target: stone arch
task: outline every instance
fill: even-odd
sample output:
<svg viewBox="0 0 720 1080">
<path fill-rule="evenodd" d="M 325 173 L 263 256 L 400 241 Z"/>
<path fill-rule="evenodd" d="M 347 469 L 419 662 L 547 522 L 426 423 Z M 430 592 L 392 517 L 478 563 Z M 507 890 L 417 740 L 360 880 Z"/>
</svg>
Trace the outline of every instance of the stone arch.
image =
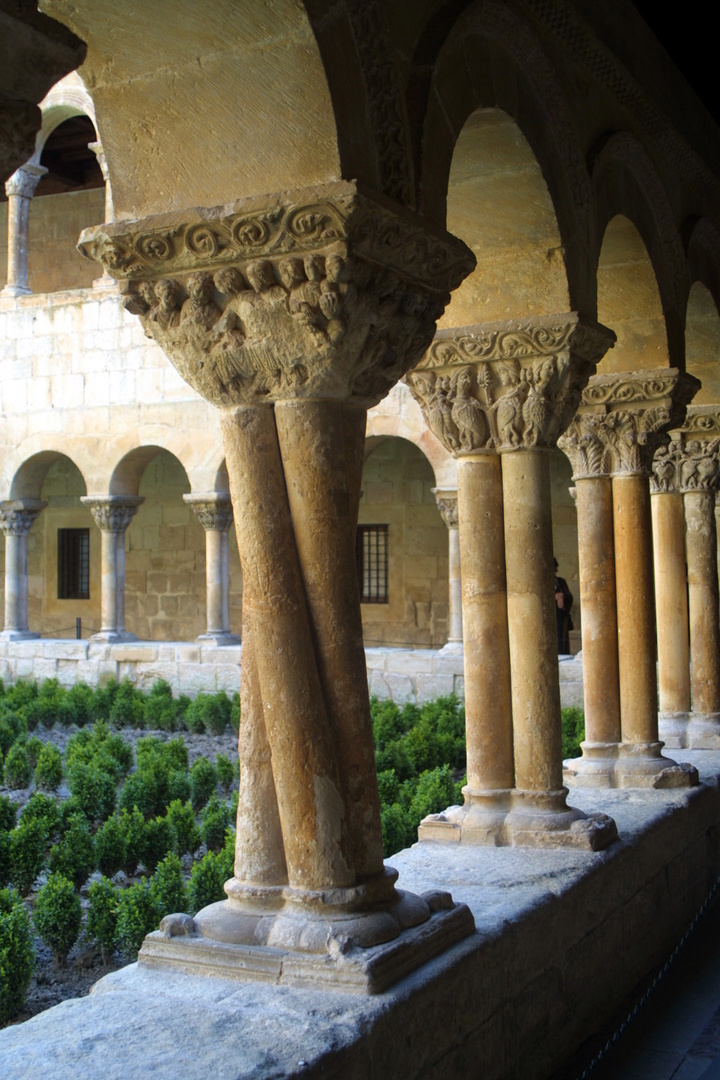
<svg viewBox="0 0 720 1080">
<path fill-rule="evenodd" d="M 658 288 L 666 325 L 669 360 L 671 365 L 684 369 L 684 349 L 682 303 L 686 277 L 685 258 L 677 221 L 662 179 L 646 150 L 635 136 L 625 131 L 610 136 L 596 157 L 592 170 L 592 180 L 596 205 L 595 238 L 598 265 L 608 226 L 612 219 L 621 215 L 632 223 L 642 240 L 649 257 Z"/>
<path fill-rule="evenodd" d="M 640 232 L 629 218 L 619 213 L 610 220 L 605 230 L 597 267 L 598 299 L 598 319 L 617 334 L 616 346 L 606 354 L 599 366 L 601 373 L 665 367 L 671 364 L 666 321 L 659 286 L 649 254 Z"/>
<path fill-rule="evenodd" d="M 686 310 L 685 333 L 686 370 L 701 381 L 702 386 L 693 400 L 693 405 L 717 405 L 720 401 L 720 316 L 717 300 L 707 286 L 701 280 L 695 280 L 690 289 Z"/>
<path fill-rule="evenodd" d="M 305 7 L 294 0 L 278 0 L 271 5 L 259 5 L 253 0 L 241 0 L 237 3 L 199 6 L 194 0 L 149 5 L 141 0 L 130 0 L 120 9 L 114 0 L 81 0 L 69 6 L 62 0 L 47 0 L 46 11 L 72 26 L 88 47 L 82 75 L 92 93 L 118 220 L 192 207 L 221 205 L 246 196 L 282 191 L 340 179 L 340 163 L 335 115 L 320 52 Z"/>
<path fill-rule="evenodd" d="M 92 122 L 97 136 L 97 126 L 93 101 L 85 86 L 77 72 L 72 72 L 53 86 L 40 104 L 42 119 L 41 127 L 36 136 L 34 152 L 28 163 L 40 165 L 42 152 L 48 139 L 55 129 L 67 120 L 77 116 L 87 116 Z"/>
<path fill-rule="evenodd" d="M 147 467 L 153 459 L 162 453 L 169 453 L 181 466 L 191 488 L 188 472 L 179 456 L 170 447 L 154 444 L 137 446 L 126 453 L 117 463 L 113 469 L 109 483 L 109 495 L 120 495 L 137 496 L 143 476 Z"/>
<path fill-rule="evenodd" d="M 373 438 L 399 437 L 413 443 L 426 457 L 434 473 L 436 487 L 453 488 L 457 486 L 457 462 L 429 429 L 424 419 L 420 408 L 405 385 L 401 383 L 396 385 L 382 404 L 378 407 L 369 411 L 366 432 L 366 443 Z M 389 403 L 391 408 L 384 409 L 385 402 Z M 366 458 L 370 451 L 366 451 Z"/>
<path fill-rule="evenodd" d="M 687 286 L 689 294 L 695 282 L 700 282 L 708 289 L 719 309 L 720 306 L 720 232 L 709 218 L 699 218 L 686 224 L 684 231 L 687 237 Z"/>
<path fill-rule="evenodd" d="M 82 470 L 70 455 L 61 451 L 48 449 L 39 451 L 24 459 L 14 472 L 9 489 L 9 498 L 14 499 L 28 498 L 33 499 L 40 499 L 44 482 L 50 470 L 55 463 L 63 459 L 67 460 L 77 471 L 82 479 L 83 493 L 87 493 L 87 484 Z"/>
<path fill-rule="evenodd" d="M 495 0 L 476 0 L 452 26 L 436 55 L 429 61 L 419 45 L 410 82 L 416 96 L 424 100 L 415 146 L 419 209 L 430 219 L 445 225 L 447 213 L 447 194 L 454 150 L 466 120 L 478 109 L 501 109 L 515 121 L 539 165 L 553 204 L 564 251 L 571 306 L 594 316 L 594 292 L 588 272 L 586 254 L 592 193 L 577 127 L 551 63 L 533 29 L 518 11 Z"/>
</svg>

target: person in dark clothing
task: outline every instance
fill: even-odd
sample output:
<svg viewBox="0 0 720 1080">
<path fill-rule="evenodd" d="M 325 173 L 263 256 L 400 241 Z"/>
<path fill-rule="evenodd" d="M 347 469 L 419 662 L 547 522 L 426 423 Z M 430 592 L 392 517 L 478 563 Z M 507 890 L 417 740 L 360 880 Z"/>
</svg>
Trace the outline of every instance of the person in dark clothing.
<svg viewBox="0 0 720 1080">
<path fill-rule="evenodd" d="M 573 629 L 573 622 L 570 614 L 573 602 L 573 596 L 565 579 L 557 575 L 558 561 L 554 558 L 555 578 L 555 593 L 557 624 L 558 654 L 570 654 L 569 637 L 569 631 Z"/>
</svg>

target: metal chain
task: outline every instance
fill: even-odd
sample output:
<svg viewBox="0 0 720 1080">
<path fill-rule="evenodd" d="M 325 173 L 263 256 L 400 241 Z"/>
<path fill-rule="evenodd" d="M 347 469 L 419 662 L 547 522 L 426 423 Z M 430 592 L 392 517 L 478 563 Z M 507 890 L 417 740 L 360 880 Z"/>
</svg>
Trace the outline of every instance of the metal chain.
<svg viewBox="0 0 720 1080">
<path fill-rule="evenodd" d="M 720 888 L 720 876 L 715 881 L 702 906 L 673 950 L 653 980 L 619 1026 L 578 1077 L 577 1080 L 587 1080 L 591 1073 L 615 1045 L 639 1013 L 668 972 L 676 959 L 714 899 Z"/>
</svg>

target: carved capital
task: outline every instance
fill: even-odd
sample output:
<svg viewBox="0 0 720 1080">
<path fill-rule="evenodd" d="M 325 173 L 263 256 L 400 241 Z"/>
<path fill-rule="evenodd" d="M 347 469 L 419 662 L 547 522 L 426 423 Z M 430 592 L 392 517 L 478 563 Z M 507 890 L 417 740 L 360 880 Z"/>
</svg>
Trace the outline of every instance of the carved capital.
<svg viewBox="0 0 720 1080">
<path fill-rule="evenodd" d="M 375 404 L 418 359 L 427 346 L 452 291 L 474 267 L 474 256 L 462 242 L 353 182 L 343 181 L 263 199 L 255 197 L 224 207 L 161 215 L 138 222 L 100 226 L 83 232 L 78 250 L 102 263 L 110 275 L 120 280 L 127 309 L 140 317 L 147 334 L 155 339 L 186 381 L 204 397 L 221 408 L 301 397 L 352 399 L 363 405 Z"/>
<path fill-rule="evenodd" d="M 653 474 L 651 478 L 651 492 L 656 493 L 678 491 L 683 493 L 697 491 L 717 491 L 720 484 L 720 408 L 713 406 L 689 406 L 683 428 L 671 432 L 669 444 L 657 448 L 653 462 Z"/>
<path fill-rule="evenodd" d="M 33 196 L 41 178 L 48 170 L 42 166 L 28 164 L 16 170 L 8 179 L 5 184 L 5 192 L 8 197 L 16 195 L 29 199 Z"/>
<path fill-rule="evenodd" d="M 183 495 L 183 499 L 194 511 L 205 531 L 212 531 L 227 532 L 233 524 L 233 511 L 230 494 L 221 492 L 213 492 L 205 494 L 189 494 Z"/>
<path fill-rule="evenodd" d="M 654 370 L 593 376 L 584 390 L 577 415 L 558 444 L 572 463 L 574 479 L 616 475 L 651 475 L 653 458 L 658 447 L 667 441 L 666 432 L 684 421 L 687 405 L 699 388 L 699 381 L 675 369 L 668 368 Z"/>
<path fill-rule="evenodd" d="M 456 489 L 448 489 L 432 488 L 433 492 L 435 496 L 437 505 L 444 522 L 448 529 L 458 529 L 458 494 Z"/>
<path fill-rule="evenodd" d="M 81 502 L 89 508 L 98 527 L 102 532 L 117 533 L 124 533 L 140 504 L 144 501 L 144 497 L 117 495 L 108 495 L 106 496 L 81 496 Z"/>
<path fill-rule="evenodd" d="M 405 380 L 422 409 L 428 426 L 454 456 L 477 453 L 553 447 L 575 413 L 584 385 L 615 338 L 612 332 L 575 312 L 526 320 L 517 320 L 439 332 L 419 365 Z"/>
<path fill-rule="evenodd" d="M 0 529 L 7 535 L 20 536 L 28 534 L 41 510 L 48 505 L 46 501 L 31 499 L 10 500 L 0 503 Z"/>
</svg>

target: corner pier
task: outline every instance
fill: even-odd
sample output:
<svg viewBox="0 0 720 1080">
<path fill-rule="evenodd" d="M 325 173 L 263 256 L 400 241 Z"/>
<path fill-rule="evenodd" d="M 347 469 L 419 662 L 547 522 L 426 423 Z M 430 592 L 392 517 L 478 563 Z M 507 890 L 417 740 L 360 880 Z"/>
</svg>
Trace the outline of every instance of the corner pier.
<svg viewBox="0 0 720 1080">
<path fill-rule="evenodd" d="M 717 826 L 720 809 L 720 752 L 684 750 L 683 757 L 698 768 L 703 783 L 697 788 L 668 790 L 572 790 L 573 805 L 605 811 L 616 820 L 621 840 L 596 853 L 571 849 L 492 848 L 424 843 L 391 857 L 402 888 L 418 891 L 443 887 L 471 908 L 478 931 L 377 996 L 194 976 L 131 965 L 100 980 L 89 997 L 66 1002 L 0 1034 L 0 1072 L 5 1080 L 42 1074 L 45 1080 L 74 1080 L 80 1069 L 87 1080 L 152 1077 L 156 1080 L 251 1080 L 290 1077 L 372 1080 L 466 1078 L 544 1080 L 589 1036 L 607 1022 L 625 996 L 666 958 L 703 903 L 719 872 Z"/>
</svg>

